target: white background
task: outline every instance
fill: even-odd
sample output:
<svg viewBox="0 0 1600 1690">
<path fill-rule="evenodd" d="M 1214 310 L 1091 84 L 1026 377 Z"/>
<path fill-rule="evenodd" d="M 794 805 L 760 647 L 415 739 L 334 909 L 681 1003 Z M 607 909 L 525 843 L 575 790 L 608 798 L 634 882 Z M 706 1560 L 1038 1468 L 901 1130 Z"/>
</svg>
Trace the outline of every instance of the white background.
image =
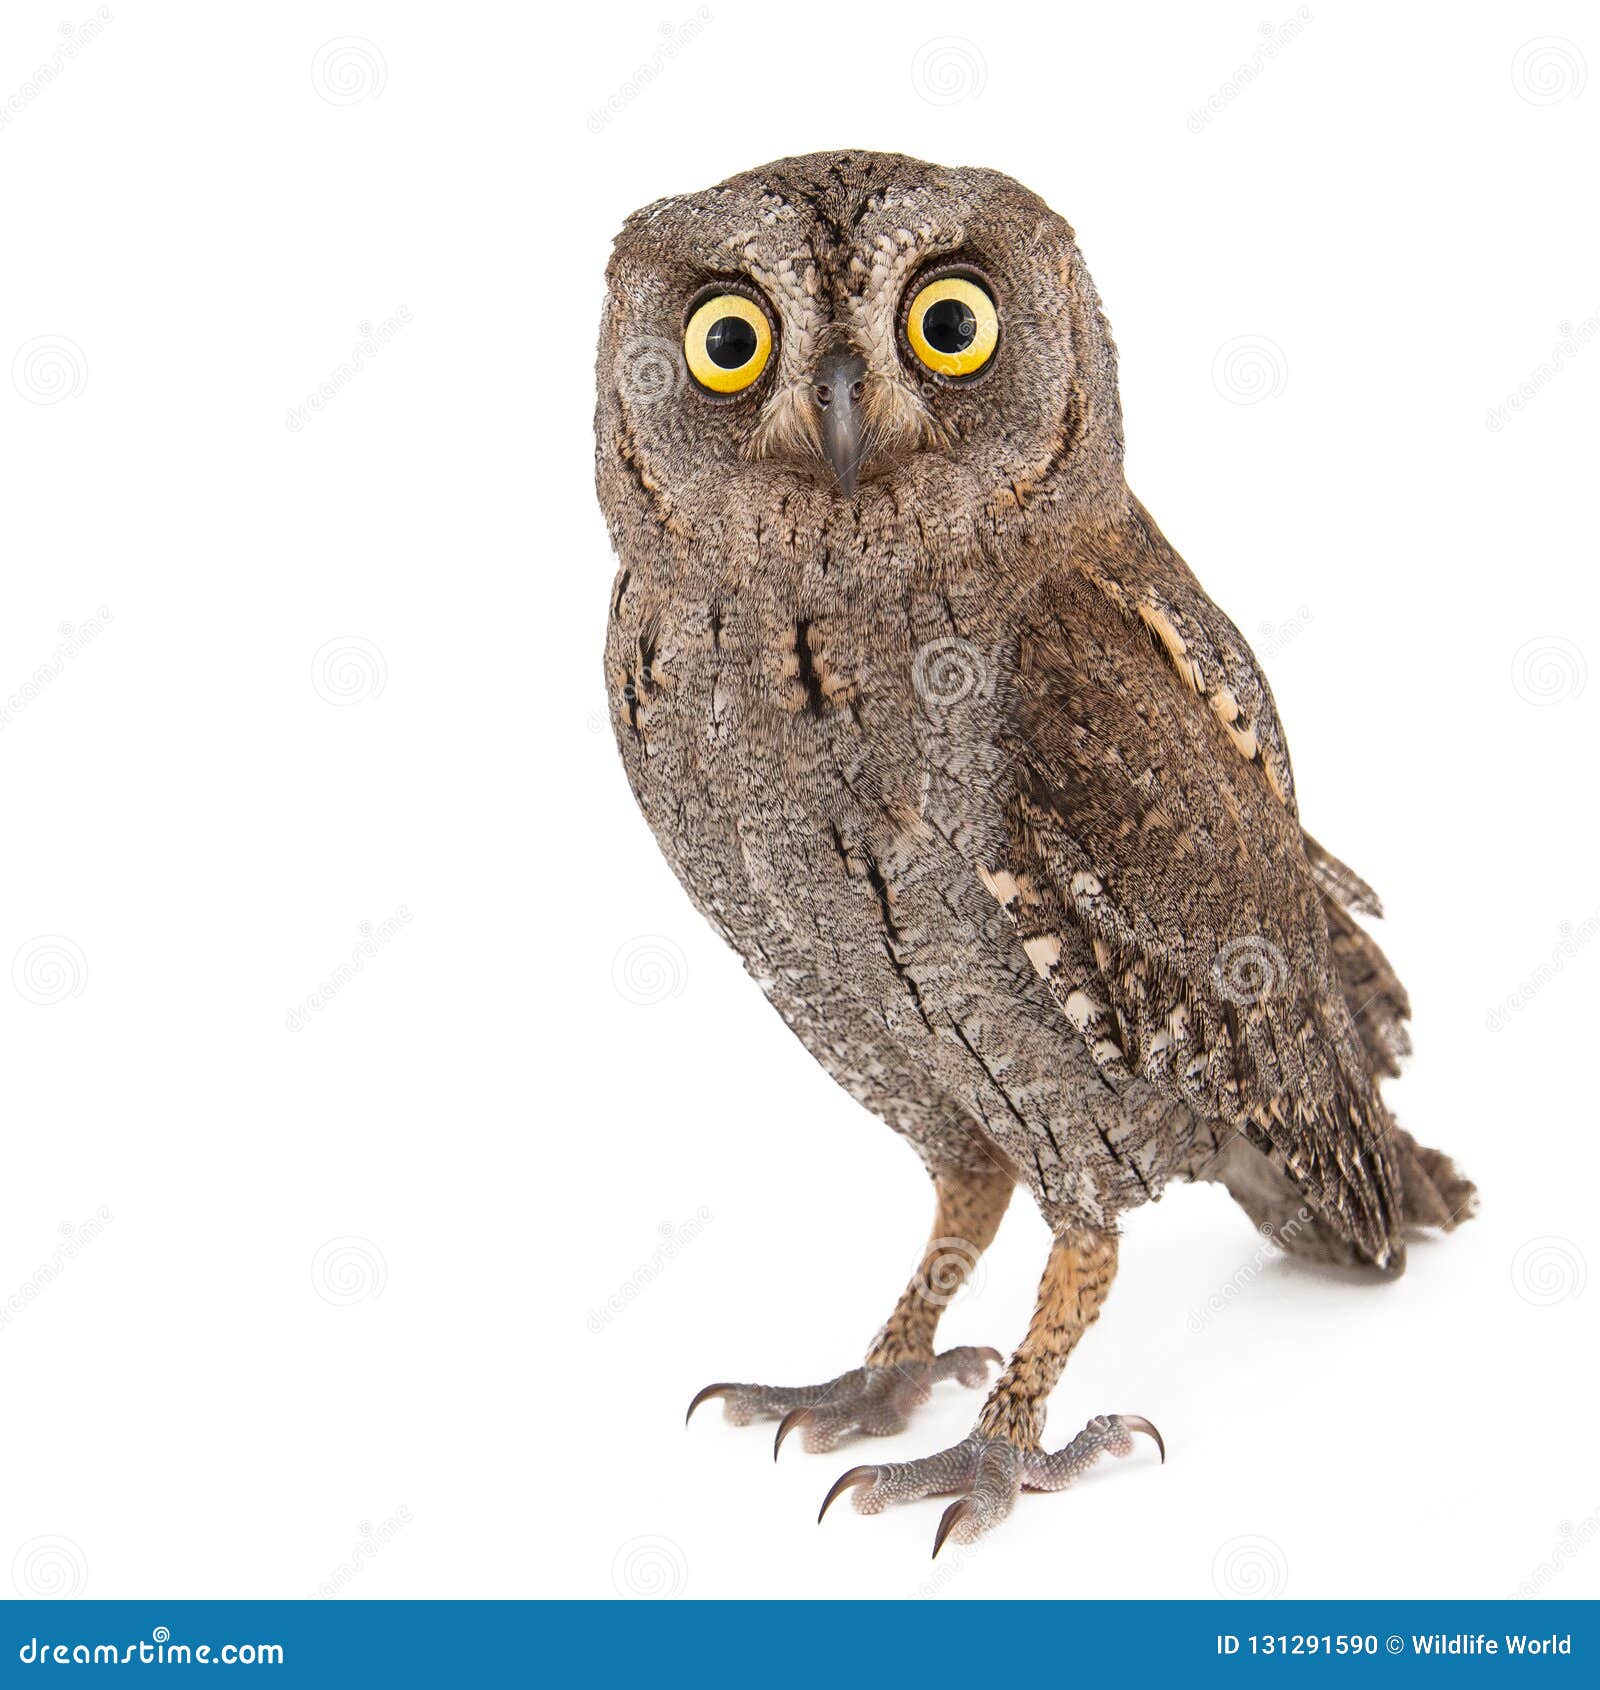
<svg viewBox="0 0 1600 1690">
<path fill-rule="evenodd" d="M 0 416 L 5 873 L 0 935 L 5 1154 L 0 1210 L 0 1376 L 7 1422 L 0 1589 L 103 1595 L 1110 1595 L 1594 1594 L 1597 1588 L 1595 1011 L 1596 452 L 1600 19 L 1593 7 L 1327 5 L 1286 33 L 1289 5 L 785 7 L 679 6 L 130 6 L 58 57 L 89 8 L 16 0 L 0 15 Z M 932 1202 L 913 1155 L 822 1075 L 687 904 L 634 811 L 606 726 L 599 648 L 613 567 L 590 479 L 593 340 L 609 238 L 630 208 L 786 153 L 848 144 L 1008 170 L 1074 221 L 1120 343 L 1131 484 L 1264 658 L 1289 730 L 1308 826 L 1380 887 L 1386 944 L 1415 996 L 1417 1059 L 1391 1097 L 1403 1121 L 1479 1181 L 1483 1215 L 1383 1287 L 1262 1260 L 1247 1220 L 1219 1190 L 1180 1190 L 1130 1220 L 1114 1297 L 1055 1396 L 1054 1441 L 1104 1409 L 1153 1417 L 1170 1445 L 1020 1508 L 981 1548 L 927 1561 L 939 1504 L 812 1523 L 821 1494 L 861 1447 L 818 1458 L 682 1408 L 712 1378 L 807 1382 L 853 1366 L 918 1256 Z M 1009 1348 L 1023 1331 L 1047 1239 L 1024 1201 L 941 1336 Z M 978 1400 L 947 1384 L 912 1429 L 867 1455 L 927 1454 L 964 1434 Z M 363 941 L 376 934 L 344 988 L 288 1023 Z M 364 332 L 409 318 L 339 386 Z"/>
</svg>

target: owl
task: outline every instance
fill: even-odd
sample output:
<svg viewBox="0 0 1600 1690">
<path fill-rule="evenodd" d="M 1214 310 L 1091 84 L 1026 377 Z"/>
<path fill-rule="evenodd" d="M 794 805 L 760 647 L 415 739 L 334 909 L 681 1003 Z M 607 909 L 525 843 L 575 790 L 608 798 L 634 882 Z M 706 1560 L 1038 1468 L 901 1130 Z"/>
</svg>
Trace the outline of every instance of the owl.
<svg viewBox="0 0 1600 1690">
<path fill-rule="evenodd" d="M 785 159 L 633 213 L 615 242 L 598 349 L 597 490 L 618 559 L 604 657 L 615 736 L 636 801 L 683 887 L 818 1063 L 917 1153 L 935 1189 L 931 1242 L 859 1366 L 817 1385 L 709 1384 L 733 1424 L 776 1417 L 775 1452 L 795 1429 L 811 1452 L 902 1429 L 939 1380 L 990 1386 L 970 1436 L 924 1459 L 852 1467 L 831 1489 L 862 1510 L 948 1495 L 933 1546 L 970 1541 L 1007 1516 L 1020 1492 L 1060 1490 L 1098 1459 L 1161 1436 L 1143 1415 L 1101 1413 L 1058 1450 L 1043 1440 L 1047 1397 L 1111 1289 L 1122 1217 L 1178 1180 L 1220 1182 L 1283 1250 L 1398 1275 L 1411 1228 L 1449 1229 L 1472 1211 L 1473 1186 L 1394 1123 L 1378 1091 L 1407 1049 L 1407 993 L 1359 919 L 1380 913 L 1373 891 L 1301 827 L 1286 737 L 1260 664 L 1127 487 L 1115 346 L 1070 226 L 1008 176 L 863 151 Z M 1038 1205 L 1051 1234 L 1033 1318 L 1016 1349 L 935 1348 L 939 1314 L 991 1241 L 1018 1186 Z M 838 1238 L 875 1213 L 848 1180 Z"/>
</svg>

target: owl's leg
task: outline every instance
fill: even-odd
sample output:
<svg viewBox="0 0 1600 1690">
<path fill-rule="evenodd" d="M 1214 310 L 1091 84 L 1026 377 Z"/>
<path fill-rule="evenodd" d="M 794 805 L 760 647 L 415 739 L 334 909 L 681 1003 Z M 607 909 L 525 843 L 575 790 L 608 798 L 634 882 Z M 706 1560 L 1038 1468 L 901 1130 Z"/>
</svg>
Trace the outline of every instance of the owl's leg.
<svg viewBox="0 0 1600 1690">
<path fill-rule="evenodd" d="M 922 1460 L 854 1468 L 842 1476 L 829 1491 L 818 1520 L 841 1493 L 851 1489 L 856 1510 L 875 1515 L 890 1503 L 918 1500 L 931 1495 L 956 1495 L 937 1529 L 933 1552 L 936 1556 L 948 1536 L 968 1543 L 1008 1515 L 1020 1490 L 1062 1490 L 1106 1452 L 1121 1457 L 1132 1451 L 1134 1431 L 1149 1434 L 1165 1454 L 1158 1431 L 1142 1416 L 1098 1415 L 1067 1446 L 1052 1454 L 1042 1450 L 1045 1404 L 1074 1346 L 1098 1315 L 1116 1270 L 1116 1238 L 1108 1232 L 1065 1234 L 1054 1239 L 1027 1335 L 992 1389 L 972 1433 L 958 1445 Z"/>
<path fill-rule="evenodd" d="M 938 1320 L 994 1237 L 1015 1182 L 1008 1170 L 985 1165 L 981 1171 L 951 1167 L 934 1173 L 937 1202 L 933 1231 L 919 1268 L 873 1342 L 862 1366 L 820 1385 L 789 1387 L 720 1383 L 704 1387 L 690 1402 L 688 1415 L 709 1398 L 723 1398 L 725 1419 L 744 1426 L 758 1416 L 779 1416 L 774 1456 L 792 1430 L 800 1429 L 806 1450 L 827 1451 L 852 1434 L 886 1436 L 902 1429 L 939 1380 L 953 1377 L 969 1387 L 984 1383 L 987 1362 L 1003 1359 L 993 1348 L 961 1347 L 936 1355 L 933 1341 Z"/>
</svg>

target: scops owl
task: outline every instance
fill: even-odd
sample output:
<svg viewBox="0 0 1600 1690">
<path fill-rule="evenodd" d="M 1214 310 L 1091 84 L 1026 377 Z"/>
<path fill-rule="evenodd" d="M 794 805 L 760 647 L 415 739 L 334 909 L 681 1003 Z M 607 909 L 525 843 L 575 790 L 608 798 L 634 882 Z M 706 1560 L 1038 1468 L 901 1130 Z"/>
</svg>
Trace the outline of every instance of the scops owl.
<svg viewBox="0 0 1600 1690">
<path fill-rule="evenodd" d="M 1406 991 L 1355 916 L 1380 913 L 1372 891 L 1301 828 L 1285 737 L 1260 665 L 1125 484 L 1115 347 L 1069 224 L 1004 174 L 844 151 L 783 160 L 635 212 L 615 243 L 598 354 L 597 484 L 620 566 L 611 599 L 605 663 L 616 736 L 637 801 L 682 884 L 817 1061 L 919 1153 L 936 1189 L 933 1241 L 860 1366 L 817 1386 L 708 1385 L 735 1425 L 769 1414 L 813 1450 L 901 1428 L 938 1379 L 976 1385 L 1001 1366 L 970 1436 L 925 1460 L 854 1467 L 834 1485 L 862 1509 L 951 1494 L 934 1542 L 968 1541 L 1007 1515 L 1020 1490 L 1060 1490 L 1104 1452 L 1127 1454 L 1148 1419 L 1104 1414 L 1053 1454 L 1042 1446 L 1046 1398 L 1111 1287 L 1121 1217 L 1177 1179 L 1218 1181 L 1288 1251 L 1398 1274 L 1408 1227 L 1451 1228 L 1471 1210 L 1473 1186 L 1390 1119 L 1377 1086 L 1406 1050 Z M 1014 1354 L 933 1346 L 940 1308 L 989 1242 L 1018 1183 L 1041 1209 L 1053 1236 L 1033 1318 Z"/>
</svg>

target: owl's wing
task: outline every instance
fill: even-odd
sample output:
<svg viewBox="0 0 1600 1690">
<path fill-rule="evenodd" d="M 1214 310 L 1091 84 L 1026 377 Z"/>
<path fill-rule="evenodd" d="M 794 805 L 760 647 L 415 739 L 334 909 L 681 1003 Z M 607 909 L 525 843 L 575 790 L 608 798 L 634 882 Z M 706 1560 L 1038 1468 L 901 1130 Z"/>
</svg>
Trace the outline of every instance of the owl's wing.
<svg viewBox="0 0 1600 1690">
<path fill-rule="evenodd" d="M 1082 562 L 1046 575 L 1024 618 L 1013 753 L 1017 775 L 1006 862 L 979 865 L 982 877 L 1015 920 L 1029 957 L 1102 1068 L 1140 1074 L 1204 1115 L 1244 1133 L 1301 1187 L 1336 1229 L 1380 1266 L 1399 1267 L 1401 1195 L 1386 1115 L 1340 984 L 1318 878 L 1294 809 L 1286 754 L 1269 694 L 1242 640 L 1177 562 L 1194 593 L 1183 609 L 1188 635 L 1177 633 L 1169 608 L 1147 615 L 1148 584 L 1111 534 Z M 1194 653 L 1230 651 L 1232 674 Z M 1143 530 L 1124 550 L 1165 543 Z M 1073 924 L 1088 944 L 1062 942 Z"/>
</svg>

